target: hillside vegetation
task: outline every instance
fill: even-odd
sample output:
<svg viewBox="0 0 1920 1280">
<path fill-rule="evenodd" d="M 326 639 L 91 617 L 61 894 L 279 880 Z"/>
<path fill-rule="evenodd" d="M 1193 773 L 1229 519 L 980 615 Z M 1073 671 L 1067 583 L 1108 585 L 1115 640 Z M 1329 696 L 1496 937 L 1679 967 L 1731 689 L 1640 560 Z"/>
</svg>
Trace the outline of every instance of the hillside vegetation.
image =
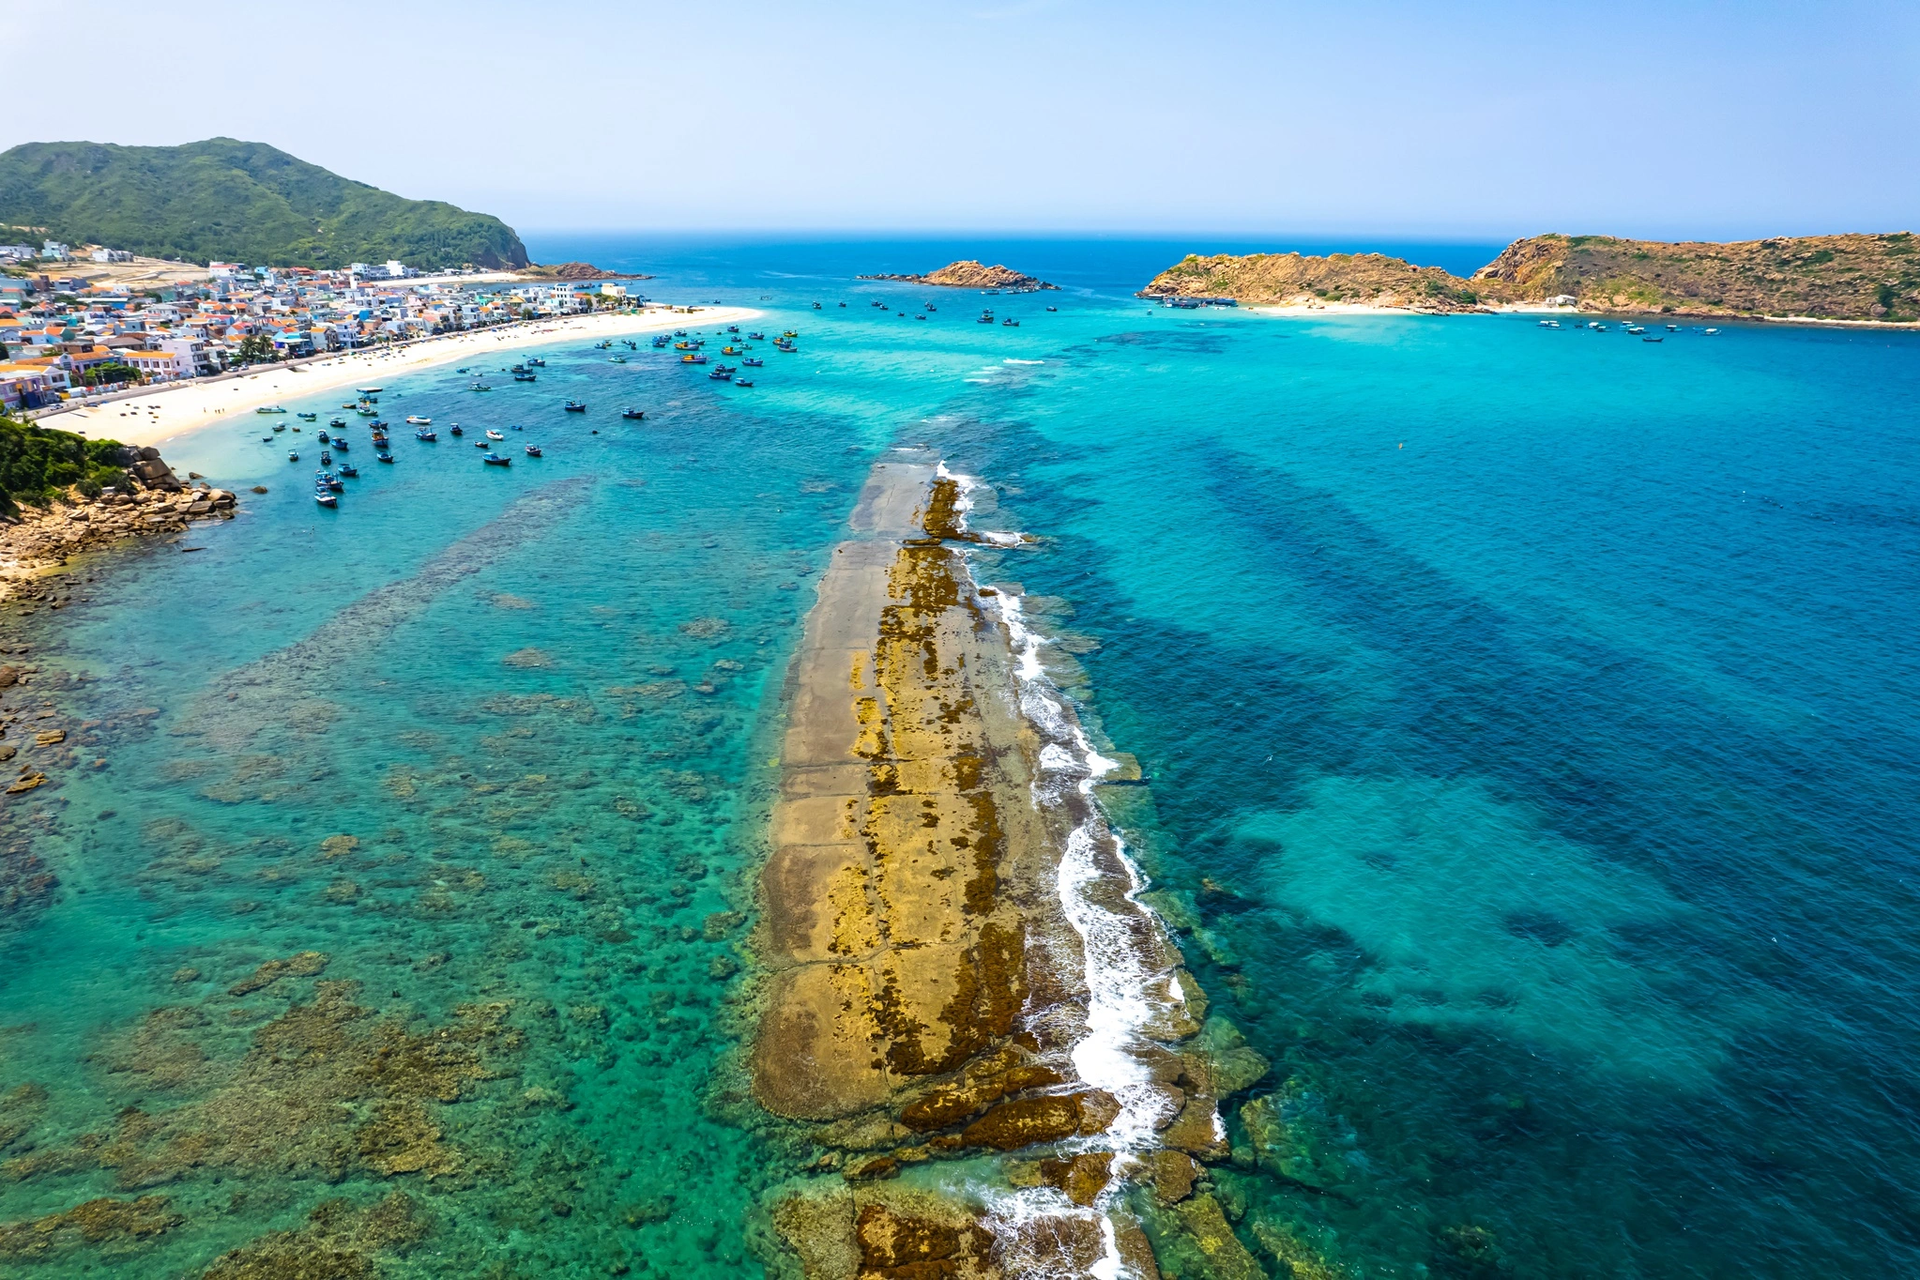
<svg viewBox="0 0 1920 1280">
<path fill-rule="evenodd" d="M 339 176 L 265 144 L 217 138 L 175 147 L 132 147 L 81 142 L 27 143 L 0 153 L 0 225 L 44 229 L 45 236 L 74 244 L 97 243 L 150 256 L 206 263 L 219 258 L 259 265 L 334 268 L 356 261 L 381 262 L 395 258 L 421 268 L 526 266 L 527 252 L 513 229 L 496 218 L 436 201 L 411 200 Z"/>
<path fill-rule="evenodd" d="M 1896 321 L 1920 319 L 1920 239 L 1906 232 L 1883 235 L 1854 234 L 1723 243 L 1697 242 L 1668 243 L 1595 236 L 1548 235 L 1516 241 L 1474 276 L 1474 286 L 1516 301 L 1537 301 L 1556 295 L 1569 295 L 1594 308 L 1710 315 L 1743 315 Z"/>
<path fill-rule="evenodd" d="M 72 433 L 32 426 L 13 419 L 0 409 L 0 511 L 11 511 L 21 502 L 37 503 L 75 484 L 90 494 L 97 494 L 102 484 L 115 484 L 121 480 L 125 449 L 112 440 L 91 440 Z"/>
<path fill-rule="evenodd" d="M 1306 305 L 1334 303 L 1455 313 L 1571 296 L 1584 309 L 1717 317 L 1741 316 L 1899 322 L 1920 320 L 1920 238 L 1905 232 L 1773 239 L 1731 243 L 1668 243 L 1593 236 L 1548 235 L 1517 240 L 1469 279 L 1377 254 L 1306 257 L 1296 254 L 1190 256 L 1153 278 L 1142 296 L 1230 297 L 1254 305 Z"/>
<path fill-rule="evenodd" d="M 1325 257 L 1290 254 L 1190 256 L 1155 277 L 1142 293 L 1146 296 L 1230 297 L 1251 305 L 1307 305 L 1317 302 L 1441 312 L 1480 310 L 1480 296 L 1474 286 L 1437 267 L 1417 267 L 1401 259 L 1378 254 L 1336 254 Z"/>
</svg>

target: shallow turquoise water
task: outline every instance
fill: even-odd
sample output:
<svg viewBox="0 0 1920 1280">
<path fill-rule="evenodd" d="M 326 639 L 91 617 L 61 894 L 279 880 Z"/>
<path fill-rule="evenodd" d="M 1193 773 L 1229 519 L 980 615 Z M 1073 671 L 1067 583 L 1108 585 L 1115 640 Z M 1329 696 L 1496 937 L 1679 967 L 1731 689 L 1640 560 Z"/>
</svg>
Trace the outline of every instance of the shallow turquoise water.
<svg viewBox="0 0 1920 1280">
<path fill-rule="evenodd" d="M 747 391 L 716 386 L 647 349 L 614 367 L 603 353 L 554 347 L 540 384 L 473 396 L 453 371 L 390 383 L 383 410 L 527 429 L 546 457 L 483 471 L 467 443 L 396 438 L 398 466 L 362 465 L 339 512 L 315 511 L 300 467 L 243 422 L 168 452 L 223 484 L 269 486 L 238 521 L 103 562 L 90 600 L 9 624 L 42 662 L 92 678 L 48 693 L 76 748 L 58 783 L 9 804 L 62 883 L 0 920 L 0 1087 L 45 1086 L 31 1129 L 0 1155 L 69 1150 L 134 1104 L 175 1127 L 0 1184 L 0 1223 L 56 1211 L 147 1177 L 185 1222 L 120 1256 L 76 1246 L 31 1265 L 51 1276 L 138 1258 L 156 1274 L 184 1273 L 337 1195 L 362 1204 L 406 1188 L 435 1225 L 395 1274 L 605 1274 L 612 1267 L 733 1275 L 756 1268 L 757 1193 L 791 1168 L 777 1135 L 744 1128 L 727 1057 L 739 926 L 712 914 L 749 905 L 770 713 L 812 582 L 871 459 L 892 440 L 929 440 L 998 490 L 982 520 L 1042 534 L 1036 550 L 982 554 L 982 577 L 1022 582 L 1086 671 L 1074 689 L 1110 744 L 1138 754 L 1153 784 L 1114 801 L 1210 994 L 1277 1063 L 1269 1081 L 1309 1155 L 1292 1178 L 1220 1174 L 1254 1221 L 1287 1222 L 1356 1274 L 1384 1276 L 1880 1276 L 1914 1269 L 1916 963 L 1915 436 L 1920 340 L 1744 326 L 1647 345 L 1620 333 L 1543 332 L 1527 319 L 1276 318 L 1147 308 L 1126 247 L 1039 242 L 982 251 L 1072 286 L 1059 295 L 987 299 L 1021 328 L 971 324 L 978 297 L 941 293 L 933 319 L 904 318 L 927 291 L 846 282 L 848 272 L 928 266 L 897 245 L 868 265 L 846 246 L 628 245 L 656 296 L 755 304 L 803 338 Z M 363 1071 L 321 1129 L 349 1156 L 250 1142 L 236 1097 L 299 1085 L 257 1056 L 266 1026 L 328 981 L 359 982 L 344 1051 L 361 1065 L 382 1018 L 424 1040 L 476 1001 L 507 1006 L 452 1100 Z M 410 1105 L 440 1127 L 438 1176 L 380 1168 Z M 326 971 L 228 995 L 258 964 L 322 950 Z M 622 265 L 609 243 L 541 249 Z M 595 405 L 585 422 L 557 411 L 574 394 Z"/>
</svg>

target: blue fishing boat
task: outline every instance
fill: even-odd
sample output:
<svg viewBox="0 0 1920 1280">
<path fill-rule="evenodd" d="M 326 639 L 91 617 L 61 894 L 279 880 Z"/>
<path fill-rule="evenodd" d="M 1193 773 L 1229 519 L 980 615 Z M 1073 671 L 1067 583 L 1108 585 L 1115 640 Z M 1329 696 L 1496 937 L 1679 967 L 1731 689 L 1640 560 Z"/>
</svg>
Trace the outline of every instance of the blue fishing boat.
<svg viewBox="0 0 1920 1280">
<path fill-rule="evenodd" d="M 760 341 L 765 340 L 765 335 L 760 332 L 752 332 L 746 335 L 749 340 Z"/>
<path fill-rule="evenodd" d="M 710 380 L 731 380 L 732 376 L 732 372 L 720 367 L 717 367 L 708 374 Z"/>
<path fill-rule="evenodd" d="M 357 478 L 359 474 L 357 467 L 351 464 L 343 464 L 336 470 L 340 476 L 350 478 Z"/>
<path fill-rule="evenodd" d="M 299 462 L 299 455 L 297 451 L 289 451 L 288 458 L 289 462 Z"/>
<path fill-rule="evenodd" d="M 628 408 L 622 412 L 621 417 L 626 420 L 642 420 L 645 416 L 643 410 Z"/>
<path fill-rule="evenodd" d="M 751 388 L 755 385 L 751 380 L 743 379 L 733 379 L 731 384 L 737 387 L 747 388 Z"/>
<path fill-rule="evenodd" d="M 506 467 L 511 465 L 511 458 L 490 451 L 482 457 L 485 465 Z"/>
<path fill-rule="evenodd" d="M 437 441 L 437 433 L 429 428 L 420 428 L 414 432 L 416 439 L 425 442 L 433 442 Z"/>
<path fill-rule="evenodd" d="M 297 414 L 298 418 L 305 421 L 313 421 L 317 419 L 317 413 L 309 412 L 302 412 Z"/>
<path fill-rule="evenodd" d="M 542 451 L 539 446 L 529 444 L 524 447 L 527 455 L 531 457 L 537 458 L 542 456 Z"/>
<path fill-rule="evenodd" d="M 565 412 L 576 413 L 582 413 L 586 412 L 587 407 L 585 403 L 572 400 L 568 400 L 563 407 Z"/>
<path fill-rule="evenodd" d="M 323 507 L 332 508 L 337 507 L 337 497 L 331 492 L 323 489 L 315 491 L 314 496 L 315 502 Z"/>
<path fill-rule="evenodd" d="M 529 358 L 526 362 L 530 368 L 545 368 L 547 364 L 544 358 Z"/>
<path fill-rule="evenodd" d="M 349 442 L 345 436 L 336 434 L 333 438 L 332 444 L 335 449 L 344 452 L 349 450 L 350 446 Z"/>
<path fill-rule="evenodd" d="M 383 450 L 375 454 L 376 460 L 382 463 L 390 464 L 394 462 L 394 458 L 392 454 Z"/>
</svg>

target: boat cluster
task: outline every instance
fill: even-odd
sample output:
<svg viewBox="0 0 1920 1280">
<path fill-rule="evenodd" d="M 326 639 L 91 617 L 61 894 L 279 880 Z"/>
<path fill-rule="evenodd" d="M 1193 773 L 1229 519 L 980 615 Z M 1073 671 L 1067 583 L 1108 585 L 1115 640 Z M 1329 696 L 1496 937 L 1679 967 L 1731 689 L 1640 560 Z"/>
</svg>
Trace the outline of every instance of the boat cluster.
<svg viewBox="0 0 1920 1280">
<path fill-rule="evenodd" d="M 1645 326 L 1626 322 L 1620 327 L 1623 333 L 1630 336 L 1640 336 L 1644 343 L 1660 343 L 1664 341 L 1664 335 L 1649 334 Z M 1575 331 L 1609 332 L 1609 326 L 1605 322 L 1594 320 L 1574 325 Z M 1543 319 L 1538 322 L 1538 328 L 1559 330 L 1563 327 L 1557 319 Z M 1695 331 L 1708 336 L 1718 335 L 1721 331 L 1716 327 L 1694 326 Z M 1681 327 L 1677 324 L 1668 323 L 1663 326 L 1668 333 L 1678 333 Z"/>
</svg>

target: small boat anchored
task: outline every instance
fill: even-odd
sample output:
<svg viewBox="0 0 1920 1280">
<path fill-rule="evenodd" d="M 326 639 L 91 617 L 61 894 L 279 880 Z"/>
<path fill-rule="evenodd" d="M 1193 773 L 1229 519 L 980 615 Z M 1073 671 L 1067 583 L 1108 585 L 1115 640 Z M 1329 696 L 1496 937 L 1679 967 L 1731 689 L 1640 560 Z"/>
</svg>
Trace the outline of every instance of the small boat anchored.
<svg viewBox="0 0 1920 1280">
<path fill-rule="evenodd" d="M 511 458 L 491 451 L 483 456 L 483 461 L 486 465 L 507 467 L 511 465 Z"/>
<path fill-rule="evenodd" d="M 406 424 L 410 426 L 420 427 L 432 425 L 430 416 L 417 415 L 409 415 L 405 420 Z"/>
<path fill-rule="evenodd" d="M 586 412 L 587 407 L 584 402 L 569 400 L 563 405 L 563 411 L 571 413 L 582 413 Z"/>
<path fill-rule="evenodd" d="M 255 411 L 257 415 L 268 415 L 285 414 L 287 411 L 284 407 L 277 405 L 258 406 Z"/>
<path fill-rule="evenodd" d="M 636 421 L 644 419 L 645 413 L 643 410 L 628 408 L 622 412 L 621 417 L 626 420 L 632 420 Z"/>
<path fill-rule="evenodd" d="M 503 433 L 493 429 L 489 429 L 484 433 L 487 439 L 496 441 L 505 439 Z"/>
<path fill-rule="evenodd" d="M 531 457 L 538 458 L 542 456 L 542 451 L 539 446 L 530 444 L 523 447 L 526 454 Z"/>
</svg>

